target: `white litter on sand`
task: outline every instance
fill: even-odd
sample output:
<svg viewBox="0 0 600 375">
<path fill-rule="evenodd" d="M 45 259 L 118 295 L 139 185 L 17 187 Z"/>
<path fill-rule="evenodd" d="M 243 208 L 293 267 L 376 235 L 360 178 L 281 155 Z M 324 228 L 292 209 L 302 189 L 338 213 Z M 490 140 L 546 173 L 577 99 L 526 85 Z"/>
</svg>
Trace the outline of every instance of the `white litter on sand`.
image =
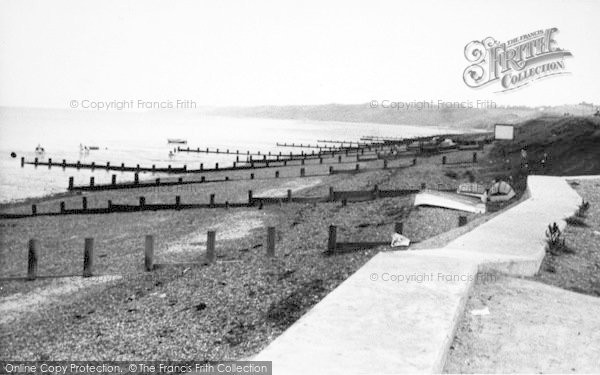
<svg viewBox="0 0 600 375">
<path fill-rule="evenodd" d="M 263 212 L 251 211 L 245 211 L 229 214 L 215 225 L 207 225 L 175 242 L 171 243 L 166 246 L 166 252 L 170 253 L 190 251 L 205 251 L 206 243 L 207 231 L 212 230 L 216 231 L 216 241 L 225 240 L 234 240 L 242 238 L 250 234 L 251 231 L 264 226 L 264 220 L 269 215 Z"/>
<path fill-rule="evenodd" d="M 315 186 L 321 183 L 321 179 L 317 178 L 308 178 L 304 179 L 293 180 L 289 181 L 277 188 L 265 190 L 255 194 L 255 197 L 287 197 L 287 190 L 291 190 L 294 192 Z"/>
<path fill-rule="evenodd" d="M 53 302 L 60 302 L 67 295 L 85 288 L 119 279 L 122 277 L 118 275 L 108 275 L 88 278 L 78 277 L 67 277 L 54 279 L 51 284 L 43 287 L 37 288 L 30 292 L 26 293 L 17 293 L 6 297 L 0 298 L 0 324 L 6 324 L 14 320 L 19 318 L 22 314 L 33 311 L 43 306 Z"/>
<path fill-rule="evenodd" d="M 470 311 L 471 315 L 479 316 L 488 315 L 490 314 L 488 307 L 486 307 L 482 309 L 475 309 Z"/>
</svg>

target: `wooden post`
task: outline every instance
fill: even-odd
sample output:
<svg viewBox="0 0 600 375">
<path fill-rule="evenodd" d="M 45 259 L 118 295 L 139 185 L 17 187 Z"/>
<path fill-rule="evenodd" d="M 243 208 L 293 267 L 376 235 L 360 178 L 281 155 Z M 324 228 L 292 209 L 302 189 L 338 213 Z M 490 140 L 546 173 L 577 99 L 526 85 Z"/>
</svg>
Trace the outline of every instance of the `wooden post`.
<svg viewBox="0 0 600 375">
<path fill-rule="evenodd" d="M 254 177 L 254 173 L 251 173 L 250 176 L 251 181 L 253 178 L 254 180 L 255 175 Z"/>
<path fill-rule="evenodd" d="M 87 197 L 83 196 L 85 197 L 82 197 L 82 208 L 83 210 L 87 210 Z"/>
<path fill-rule="evenodd" d="M 292 202 L 292 191 L 293 190 L 289 189 L 287 191 L 287 200 L 288 202 Z"/>
<path fill-rule="evenodd" d="M 203 169 L 203 163 L 201 163 L 200 166 L 200 171 L 204 170 Z"/>
<path fill-rule="evenodd" d="M 146 235 L 145 238 L 145 270 L 148 271 L 152 271 L 154 268 L 153 260 L 154 250 L 154 236 L 152 235 Z"/>
<path fill-rule="evenodd" d="M 249 206 L 253 206 L 254 202 L 253 199 L 253 195 L 252 190 L 249 190 L 248 193 L 248 202 Z"/>
<path fill-rule="evenodd" d="M 279 178 L 279 171 L 275 171 L 275 178 Z"/>
<path fill-rule="evenodd" d="M 357 171 L 359 171 L 360 165 L 358 164 L 356 164 L 355 169 Z"/>
<path fill-rule="evenodd" d="M 139 184 L 139 174 L 136 172 L 134 175 L 134 184 L 137 184 L 135 185 Z"/>
<path fill-rule="evenodd" d="M 333 225 L 330 225 L 329 228 L 328 249 L 327 247 L 328 252 L 335 252 L 336 248 L 336 239 L 337 227 Z"/>
<path fill-rule="evenodd" d="M 301 168 L 300 171 L 300 175 L 301 177 L 305 177 L 305 168 Z"/>
<path fill-rule="evenodd" d="M 378 199 L 379 197 L 379 191 L 378 186 L 379 185 L 375 184 L 373 190 L 373 197 L 374 199 Z"/>
<path fill-rule="evenodd" d="M 95 179 L 92 175 L 90 178 L 90 187 L 93 187 L 95 182 Z"/>
<path fill-rule="evenodd" d="M 301 165 L 305 165 L 305 159 L 301 159 Z"/>
<path fill-rule="evenodd" d="M 66 202 L 62 201 L 60 203 L 60 212 L 61 214 L 65 212 L 65 203 Z"/>
<path fill-rule="evenodd" d="M 340 154 L 338 157 L 338 163 L 341 163 L 342 161 L 342 157 Z"/>
<path fill-rule="evenodd" d="M 39 241 L 35 239 L 30 239 L 28 246 L 29 247 L 28 252 L 28 275 L 27 280 L 34 280 L 36 279 L 38 267 L 37 266 L 38 258 L 40 247 Z"/>
<path fill-rule="evenodd" d="M 74 177 L 70 176 L 72 177 L 69 177 L 68 190 L 72 190 L 74 185 Z"/>
<path fill-rule="evenodd" d="M 83 277 L 91 277 L 93 269 L 93 252 L 94 238 L 85 238 L 84 247 L 84 252 L 83 273 Z"/>
<path fill-rule="evenodd" d="M 205 182 L 205 176 L 201 176 L 201 182 Z"/>
<path fill-rule="evenodd" d="M 114 173 L 111 177 L 111 183 L 112 185 L 116 185 L 117 179 L 116 173 L 115 175 Z"/>
<path fill-rule="evenodd" d="M 217 163 L 215 163 L 215 169 L 218 170 L 219 168 L 219 164 Z"/>
<path fill-rule="evenodd" d="M 139 207 L 140 209 L 144 207 L 145 205 L 145 197 L 141 196 L 140 198 L 139 196 Z"/>
<path fill-rule="evenodd" d="M 52 165 L 52 160 L 50 157 L 48 160 L 48 168 L 50 169 Z"/>
<path fill-rule="evenodd" d="M 467 218 L 468 217 L 460 215 L 462 216 L 459 216 L 458 225 L 460 227 L 465 226 L 467 223 Z"/>
<path fill-rule="evenodd" d="M 319 159 L 319 164 L 323 164 L 323 160 L 321 156 Z"/>
<path fill-rule="evenodd" d="M 32 216 L 35 216 L 37 213 L 37 206 L 34 204 L 32 204 Z"/>
<path fill-rule="evenodd" d="M 183 182 L 183 178 L 181 177 L 178 178 L 178 183 L 182 183 Z"/>
<path fill-rule="evenodd" d="M 477 163 L 477 152 L 473 152 L 473 154 L 472 159 L 473 163 Z"/>
<path fill-rule="evenodd" d="M 275 255 L 275 235 L 276 237 L 275 227 L 268 227 L 267 234 L 267 256 L 270 257 L 274 257 Z"/>
<path fill-rule="evenodd" d="M 424 182 L 422 183 L 421 184 L 421 190 L 425 190 L 426 188 L 426 183 Z"/>
<path fill-rule="evenodd" d="M 416 165 L 417 161 L 416 157 L 415 159 L 414 157 L 412 163 L 413 166 Z"/>
<path fill-rule="evenodd" d="M 387 169 L 388 165 L 388 163 L 387 159 L 384 159 L 383 168 L 383 169 Z"/>
<path fill-rule="evenodd" d="M 175 199 L 175 203 L 178 209 L 180 206 L 181 202 L 181 198 L 180 196 L 176 196 Z"/>
<path fill-rule="evenodd" d="M 214 206 L 215 202 L 215 194 L 210 194 L 210 204 L 209 202 L 211 209 Z"/>
<path fill-rule="evenodd" d="M 334 189 L 331 185 L 329 188 L 329 201 L 334 201 Z"/>
<path fill-rule="evenodd" d="M 34 164 L 36 168 L 38 165 L 38 159 L 36 156 L 34 159 Z"/>
<path fill-rule="evenodd" d="M 155 183 L 157 186 L 160 185 L 160 178 L 156 178 L 155 181 Z"/>
<path fill-rule="evenodd" d="M 403 222 L 396 222 L 395 225 L 395 230 L 394 228 L 395 233 L 402 234 L 403 234 Z"/>
<path fill-rule="evenodd" d="M 329 166 L 329 174 L 333 174 L 334 170 L 333 166 Z"/>
<path fill-rule="evenodd" d="M 342 205 L 343 207 L 347 206 L 347 198 L 343 198 L 342 201 Z"/>
<path fill-rule="evenodd" d="M 23 157 L 21 157 L 21 167 L 24 167 L 25 163 L 25 158 Z"/>
<path fill-rule="evenodd" d="M 210 264 L 214 262 L 215 258 L 215 248 L 216 232 L 214 231 L 208 231 L 207 234 L 207 240 L 206 259 L 206 263 Z"/>
<path fill-rule="evenodd" d="M 447 160 L 446 156 L 442 156 L 442 164 L 445 165 Z"/>
</svg>

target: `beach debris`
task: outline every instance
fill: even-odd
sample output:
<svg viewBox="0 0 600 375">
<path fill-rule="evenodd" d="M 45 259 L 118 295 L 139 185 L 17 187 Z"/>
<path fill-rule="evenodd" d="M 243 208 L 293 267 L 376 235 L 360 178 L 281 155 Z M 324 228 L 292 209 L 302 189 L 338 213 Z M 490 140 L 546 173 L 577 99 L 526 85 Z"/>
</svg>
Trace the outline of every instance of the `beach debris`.
<svg viewBox="0 0 600 375">
<path fill-rule="evenodd" d="M 410 240 L 406 237 L 398 233 L 393 233 L 392 236 L 391 247 L 408 247 L 410 244 Z"/>
<path fill-rule="evenodd" d="M 513 198 L 516 194 L 512 187 L 508 183 L 504 181 L 498 181 L 493 184 L 488 191 L 488 200 L 494 202 L 503 201 L 507 201 Z"/>
<path fill-rule="evenodd" d="M 195 305 L 194 308 L 195 306 L 196 311 L 201 311 L 205 309 L 206 309 L 207 305 L 205 304 L 207 303 L 201 302 L 200 303 Z"/>
<path fill-rule="evenodd" d="M 470 311 L 471 315 L 478 316 L 489 315 L 490 313 L 488 307 L 485 307 L 481 309 L 474 309 Z"/>
<path fill-rule="evenodd" d="M 458 194 L 476 197 L 482 199 L 484 202 L 487 197 L 487 191 L 486 187 L 480 184 L 474 183 L 463 183 L 458 186 L 457 193 Z"/>
<path fill-rule="evenodd" d="M 414 206 L 429 206 L 446 208 L 475 213 L 486 213 L 486 205 L 478 198 L 468 196 L 455 193 L 436 191 L 425 191 L 415 195 L 414 202 Z"/>
</svg>

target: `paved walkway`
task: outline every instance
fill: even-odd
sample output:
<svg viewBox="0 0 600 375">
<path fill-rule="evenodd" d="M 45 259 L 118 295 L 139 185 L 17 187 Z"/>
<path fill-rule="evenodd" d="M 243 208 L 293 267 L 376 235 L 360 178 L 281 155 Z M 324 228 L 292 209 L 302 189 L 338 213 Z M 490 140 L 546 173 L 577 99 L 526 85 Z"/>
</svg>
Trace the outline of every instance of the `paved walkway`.
<svg viewBox="0 0 600 375">
<path fill-rule="evenodd" d="M 566 225 L 563 219 L 571 215 L 582 200 L 562 177 L 530 176 L 528 180 L 528 199 L 451 242 L 441 249 L 380 253 L 340 285 L 259 354 L 255 359 L 273 361 L 273 373 L 278 374 L 384 374 L 441 372 L 458 323 L 462 315 L 467 297 L 476 277 L 485 277 L 480 272 L 488 270 L 501 271 L 511 275 L 532 275 L 538 270 L 545 252 L 545 229 L 549 223 L 556 222 L 562 227 Z"/>
</svg>

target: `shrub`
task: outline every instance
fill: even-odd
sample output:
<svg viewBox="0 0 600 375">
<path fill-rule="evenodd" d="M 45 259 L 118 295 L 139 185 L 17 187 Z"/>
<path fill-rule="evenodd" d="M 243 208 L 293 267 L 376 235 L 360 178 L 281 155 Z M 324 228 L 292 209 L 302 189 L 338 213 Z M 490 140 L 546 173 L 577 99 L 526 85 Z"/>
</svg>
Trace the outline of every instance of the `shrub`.
<svg viewBox="0 0 600 375">
<path fill-rule="evenodd" d="M 566 245 L 565 240 L 562 236 L 562 233 L 556 223 L 551 224 L 553 225 L 548 225 L 546 232 L 547 252 L 553 255 L 558 255 L 566 253 L 573 253 L 573 251 Z"/>
<path fill-rule="evenodd" d="M 581 204 L 580 204 L 576 214 L 579 217 L 585 217 L 586 215 L 586 213 L 590 207 L 590 203 L 583 200 Z"/>
</svg>

